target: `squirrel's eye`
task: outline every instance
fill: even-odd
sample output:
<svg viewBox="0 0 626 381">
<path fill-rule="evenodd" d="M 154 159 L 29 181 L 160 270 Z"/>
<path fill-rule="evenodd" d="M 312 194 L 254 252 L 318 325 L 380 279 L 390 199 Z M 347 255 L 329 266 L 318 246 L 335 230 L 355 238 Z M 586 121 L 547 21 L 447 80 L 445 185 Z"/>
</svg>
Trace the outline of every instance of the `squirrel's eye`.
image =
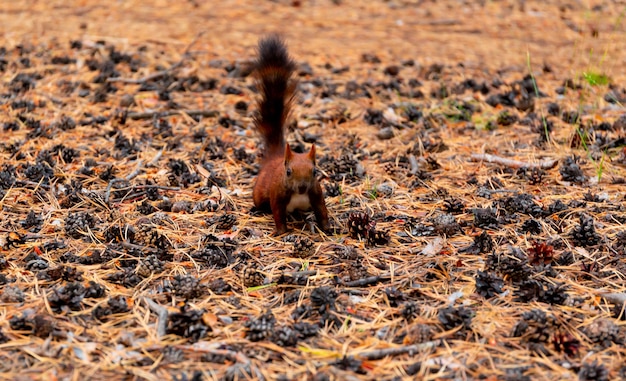
<svg viewBox="0 0 626 381">
<path fill-rule="evenodd" d="M 286 174 L 287 176 L 291 176 L 292 172 L 292 169 L 291 168 L 287 168 L 286 170 Z"/>
<path fill-rule="evenodd" d="M 313 176 L 317 176 L 319 172 L 318 173 L 318 169 L 314 167 L 312 170 L 312 174 Z"/>
</svg>

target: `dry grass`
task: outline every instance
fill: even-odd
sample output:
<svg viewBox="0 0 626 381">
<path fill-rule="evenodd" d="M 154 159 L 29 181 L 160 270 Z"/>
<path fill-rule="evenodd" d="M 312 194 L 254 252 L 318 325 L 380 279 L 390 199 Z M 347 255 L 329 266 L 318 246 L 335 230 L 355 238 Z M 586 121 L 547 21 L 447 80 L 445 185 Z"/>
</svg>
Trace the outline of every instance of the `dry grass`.
<svg viewBox="0 0 626 381">
<path fill-rule="evenodd" d="M 298 7 L 284 1 L 228 1 L 211 4 L 153 2 L 149 5 L 132 2 L 114 3 L 7 3 L 0 19 L 3 29 L 2 113 L 0 192 L 0 379 L 372 379 L 624 379 L 626 325 L 619 309 L 626 294 L 625 167 L 623 104 L 604 96 L 611 91 L 624 97 L 623 4 L 601 4 L 493 2 L 466 6 L 456 2 L 304 2 Z M 251 212 L 251 186 L 259 164 L 255 157 L 258 140 L 251 126 L 255 95 L 251 77 L 234 75 L 246 70 L 258 36 L 271 31 L 283 32 L 298 62 L 308 62 L 314 74 L 303 74 L 290 142 L 306 148 L 315 139 L 334 231 L 326 235 L 314 230 L 305 215 L 294 218 L 290 237 L 272 237 L 272 217 Z M 389 241 L 373 242 L 351 235 L 348 222 L 364 211 Z M 541 171 L 519 170 L 513 159 L 528 164 L 558 159 L 556 167 Z M 513 91 L 515 106 L 490 106 L 492 96 Z M 612 86 L 588 84 L 582 74 L 608 74 Z M 529 90 L 527 57 L 542 98 Z M 471 158 L 483 152 L 497 156 L 495 164 Z M 523 108 L 523 101 L 534 101 L 534 118 Z M 553 126 L 546 142 L 542 116 Z M 578 112 L 579 120 L 568 124 L 566 112 Z"/>
</svg>

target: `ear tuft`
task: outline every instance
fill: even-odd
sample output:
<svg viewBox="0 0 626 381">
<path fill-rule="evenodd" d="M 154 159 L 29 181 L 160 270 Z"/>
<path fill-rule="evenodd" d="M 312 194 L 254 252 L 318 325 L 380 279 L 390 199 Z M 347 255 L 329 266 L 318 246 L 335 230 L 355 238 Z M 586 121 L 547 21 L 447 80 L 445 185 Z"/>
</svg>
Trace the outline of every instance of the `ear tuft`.
<svg viewBox="0 0 626 381">
<path fill-rule="evenodd" d="M 313 144 L 308 154 L 308 158 L 315 164 L 315 158 L 316 154 L 315 151 L 315 144 Z"/>
<path fill-rule="evenodd" d="M 289 144 L 285 145 L 285 156 L 284 154 L 285 165 L 286 165 L 292 161 L 293 157 L 293 153 L 291 150 Z"/>
</svg>

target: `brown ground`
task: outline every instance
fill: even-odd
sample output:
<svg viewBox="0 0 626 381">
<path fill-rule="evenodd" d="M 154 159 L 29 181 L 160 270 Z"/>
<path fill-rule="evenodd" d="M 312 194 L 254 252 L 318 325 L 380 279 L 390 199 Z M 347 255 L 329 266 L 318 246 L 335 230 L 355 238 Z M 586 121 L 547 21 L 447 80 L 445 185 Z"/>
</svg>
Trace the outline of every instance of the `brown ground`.
<svg viewBox="0 0 626 381">
<path fill-rule="evenodd" d="M 174 2 L 5 1 L 0 4 L 1 54 L 0 208 L 0 379 L 371 379 L 617 380 L 626 378 L 624 303 L 626 292 L 625 116 L 626 6 L 623 2 L 421 1 L 268 1 Z M 257 138 L 251 127 L 254 95 L 251 77 L 244 75 L 258 38 L 270 32 L 281 32 L 298 62 L 310 64 L 312 74 L 302 73 L 291 143 L 304 149 L 315 139 L 334 232 L 327 235 L 309 231 L 301 220 L 291 223 L 297 234 L 273 238 L 271 217 L 250 213 Z M 485 153 L 526 163 L 559 160 L 544 170 L 518 170 L 516 163 L 471 161 L 471 155 Z M 354 225 L 369 219 L 378 223 L 360 237 Z M 512 104 L 495 105 L 496 95 L 509 96 Z M 603 74 L 609 83 L 592 83 Z"/>
</svg>

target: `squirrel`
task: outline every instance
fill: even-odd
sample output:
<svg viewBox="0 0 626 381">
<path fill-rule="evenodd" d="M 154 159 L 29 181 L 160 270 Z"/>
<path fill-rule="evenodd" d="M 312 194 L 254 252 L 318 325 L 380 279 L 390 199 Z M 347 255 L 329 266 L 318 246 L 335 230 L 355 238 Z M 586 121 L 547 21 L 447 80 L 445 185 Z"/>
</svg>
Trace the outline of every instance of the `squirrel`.
<svg viewBox="0 0 626 381">
<path fill-rule="evenodd" d="M 257 83 L 260 95 L 257 105 L 258 111 L 254 119 L 255 127 L 260 133 L 264 144 L 263 157 L 260 171 L 253 189 L 253 201 L 257 209 L 272 213 L 275 224 L 275 236 L 287 232 L 287 214 L 297 210 L 313 210 L 318 226 L 324 231 L 329 230 L 328 212 L 320 184 L 316 177 L 315 145 L 312 145 L 308 153 L 296 153 L 291 150 L 285 139 L 285 126 L 291 110 L 296 88 L 296 82 L 292 77 L 296 65 L 289 55 L 285 44 L 279 36 L 270 36 L 260 40 L 258 47 L 259 57 L 255 64 Z"/>
</svg>

